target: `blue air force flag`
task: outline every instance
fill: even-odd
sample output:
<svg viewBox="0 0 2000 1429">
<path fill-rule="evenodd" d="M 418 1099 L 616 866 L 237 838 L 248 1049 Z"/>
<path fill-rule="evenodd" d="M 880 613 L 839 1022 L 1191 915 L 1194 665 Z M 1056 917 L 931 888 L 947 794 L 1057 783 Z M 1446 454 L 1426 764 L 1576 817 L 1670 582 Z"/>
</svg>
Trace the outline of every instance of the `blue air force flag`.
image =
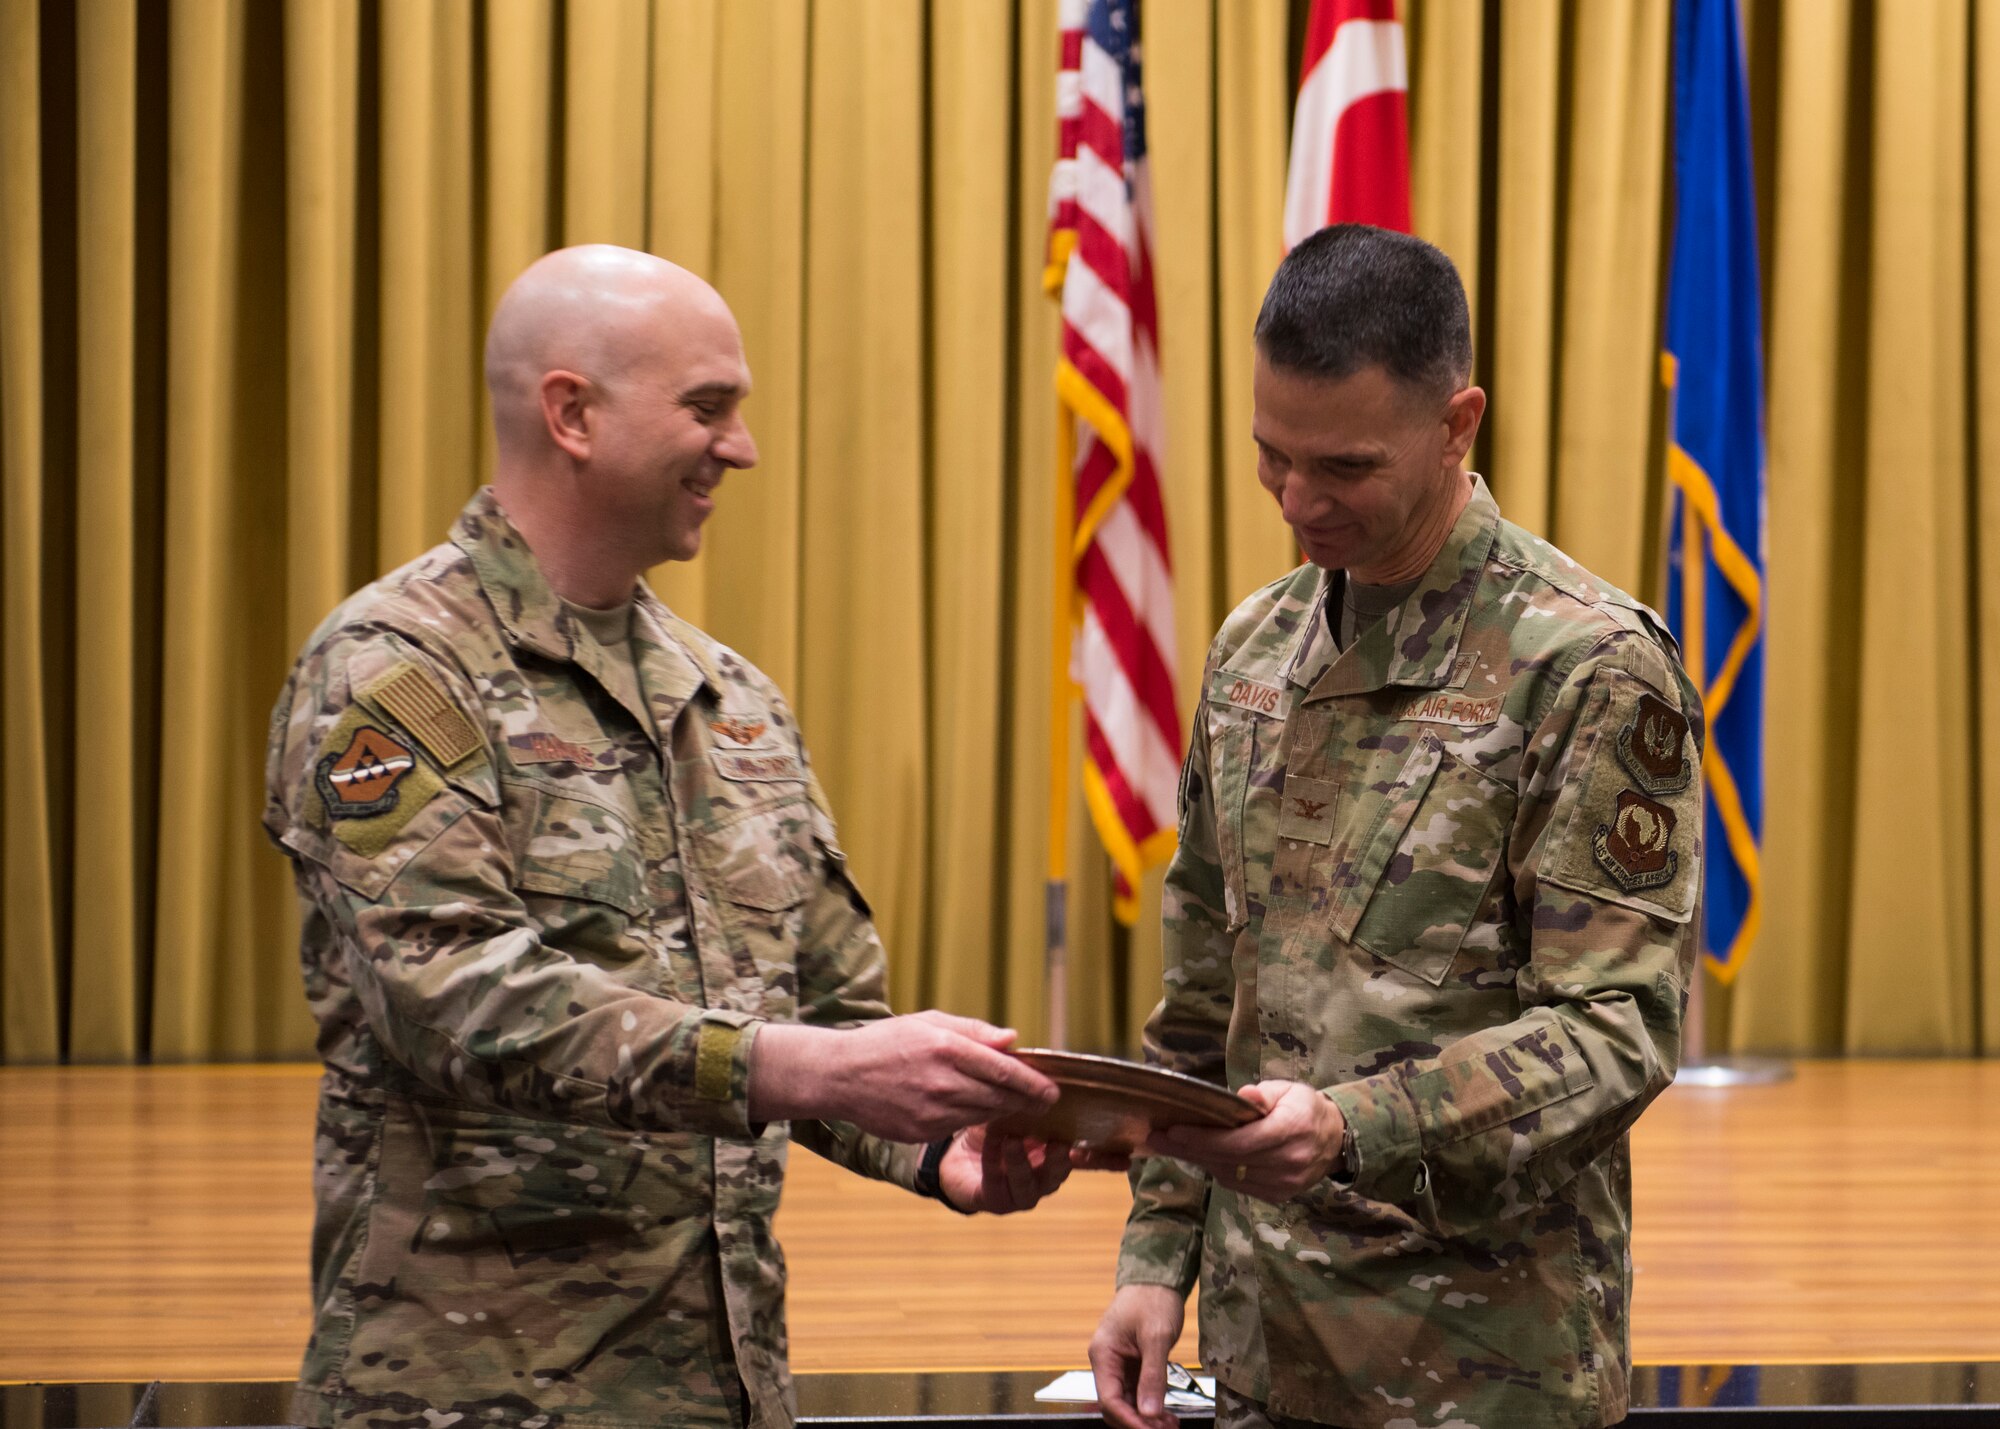
<svg viewBox="0 0 2000 1429">
<path fill-rule="evenodd" d="M 1763 387 L 1758 256 L 1745 74 L 1736 0 L 1676 0 L 1674 120 L 1676 207 L 1662 366 L 1669 395 L 1667 616 L 1682 644 L 1687 667 L 1703 696 L 1708 732 L 1703 768 L 1706 787 L 1703 949 L 1724 981 L 1732 980 L 1753 941 L 1761 918 L 1762 738 L 1765 535 Z"/>
</svg>

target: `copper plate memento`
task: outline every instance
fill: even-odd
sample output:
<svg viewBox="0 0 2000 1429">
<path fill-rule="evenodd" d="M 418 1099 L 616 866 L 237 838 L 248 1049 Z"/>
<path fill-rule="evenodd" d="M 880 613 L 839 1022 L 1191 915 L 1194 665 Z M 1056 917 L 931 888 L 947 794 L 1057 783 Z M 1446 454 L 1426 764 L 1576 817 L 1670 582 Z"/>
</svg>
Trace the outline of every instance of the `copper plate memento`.
<svg viewBox="0 0 2000 1429">
<path fill-rule="evenodd" d="M 1152 1128 L 1185 1125 L 1224 1128 L 1241 1126 L 1262 1116 L 1254 1106 L 1232 1092 L 1184 1074 L 1109 1057 L 1042 1049 L 1019 1049 L 1013 1054 L 1059 1084 L 1062 1096 L 1048 1109 L 1017 1114 L 995 1123 L 999 1129 L 1021 1135 L 1082 1142 L 1107 1150 L 1130 1151 L 1143 1142 Z"/>
</svg>

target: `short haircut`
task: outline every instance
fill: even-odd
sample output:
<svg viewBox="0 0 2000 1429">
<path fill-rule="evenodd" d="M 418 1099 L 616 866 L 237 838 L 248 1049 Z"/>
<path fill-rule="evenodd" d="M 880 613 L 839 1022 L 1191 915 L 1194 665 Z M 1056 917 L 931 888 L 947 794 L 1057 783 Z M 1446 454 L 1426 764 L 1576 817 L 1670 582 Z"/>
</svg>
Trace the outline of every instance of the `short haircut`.
<svg viewBox="0 0 2000 1429">
<path fill-rule="evenodd" d="M 1254 330 L 1259 351 L 1277 369 L 1335 381 L 1377 364 L 1402 383 L 1448 397 L 1470 381 L 1473 354 L 1468 306 L 1459 273 L 1444 252 L 1416 237 L 1366 225 L 1338 224 L 1323 229 L 1298 244 L 1281 263 L 1268 288 Z"/>
</svg>

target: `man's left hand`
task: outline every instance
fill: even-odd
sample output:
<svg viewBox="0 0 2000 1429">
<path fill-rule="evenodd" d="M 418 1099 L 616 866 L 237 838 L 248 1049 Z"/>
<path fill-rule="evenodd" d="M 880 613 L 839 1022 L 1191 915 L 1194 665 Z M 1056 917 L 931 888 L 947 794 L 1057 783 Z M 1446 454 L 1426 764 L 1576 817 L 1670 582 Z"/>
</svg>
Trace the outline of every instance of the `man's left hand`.
<svg viewBox="0 0 2000 1429">
<path fill-rule="evenodd" d="M 1144 1149 L 1190 1162 L 1206 1170 L 1218 1186 L 1274 1203 L 1287 1201 L 1318 1184 L 1330 1173 L 1339 1155 L 1345 1124 L 1336 1103 L 1307 1084 L 1290 1081 L 1265 1081 L 1243 1088 L 1239 1094 L 1265 1113 L 1259 1120 L 1229 1131 L 1182 1126 L 1155 1130 Z"/>
<path fill-rule="evenodd" d="M 958 1134 L 939 1165 L 939 1187 L 950 1205 L 969 1212 L 1004 1214 L 1030 1209 L 1060 1186 L 1071 1170 L 1071 1143 L 1012 1136 L 985 1126 L 974 1126 Z"/>
</svg>

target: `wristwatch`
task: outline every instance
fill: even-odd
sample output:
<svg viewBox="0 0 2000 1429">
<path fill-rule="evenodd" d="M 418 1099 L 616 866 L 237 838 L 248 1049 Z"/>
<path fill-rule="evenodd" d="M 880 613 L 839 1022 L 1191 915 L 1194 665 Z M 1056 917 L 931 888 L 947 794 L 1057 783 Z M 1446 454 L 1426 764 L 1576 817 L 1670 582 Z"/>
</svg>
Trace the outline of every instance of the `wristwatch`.
<svg viewBox="0 0 2000 1429">
<path fill-rule="evenodd" d="M 943 1193 L 941 1183 L 941 1163 L 953 1144 L 955 1138 L 949 1136 L 927 1145 L 919 1164 L 914 1183 L 914 1189 L 919 1195 L 939 1202 L 955 1212 L 966 1215 L 973 1213 L 953 1204 Z"/>
</svg>

